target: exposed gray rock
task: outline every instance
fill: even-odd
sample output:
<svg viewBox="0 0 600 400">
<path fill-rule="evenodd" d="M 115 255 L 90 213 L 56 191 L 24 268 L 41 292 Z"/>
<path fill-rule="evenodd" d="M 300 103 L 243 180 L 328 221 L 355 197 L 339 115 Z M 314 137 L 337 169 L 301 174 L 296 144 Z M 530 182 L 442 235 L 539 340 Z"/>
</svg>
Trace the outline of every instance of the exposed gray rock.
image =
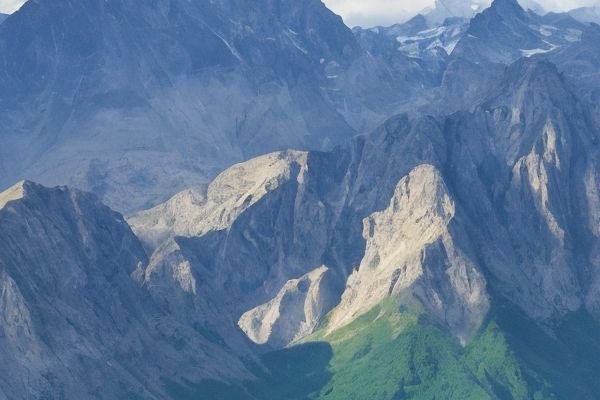
<svg viewBox="0 0 600 400">
<path fill-rule="evenodd" d="M 299 278 L 288 281 L 281 289 L 274 299 L 243 314 L 238 322 L 240 327 L 253 342 L 260 344 L 269 344 L 276 347 L 284 347 L 312 333 L 319 325 L 325 313 L 333 307 L 335 298 L 329 291 L 329 287 L 326 283 L 328 268 L 323 266 Z"/>
<path fill-rule="evenodd" d="M 193 190 L 184 191 L 165 203 L 150 210 L 139 213 L 128 221 L 141 239 L 150 244 L 156 245 L 168 238 L 176 236 L 201 236 L 209 232 L 226 229 L 246 210 L 258 202 L 270 192 L 277 190 L 279 186 L 293 178 L 292 174 L 302 174 L 301 170 L 306 168 L 306 153 L 290 151 L 289 152 L 269 154 L 229 168 L 217 177 L 208 187 L 206 194 Z"/>
<path fill-rule="evenodd" d="M 430 313 L 448 326 L 465 343 L 481 323 L 489 308 L 489 301 L 485 287 L 485 279 L 473 262 L 455 244 L 448 227 L 455 215 L 455 206 L 438 171 L 431 165 L 419 165 L 399 182 L 389 206 L 386 210 L 372 214 L 364 223 L 364 236 L 367 241 L 365 255 L 358 269 L 350 276 L 340 305 L 334 310 L 327 329 L 331 331 L 351 322 L 390 296 L 406 293 L 414 295 Z"/>
<path fill-rule="evenodd" d="M 29 182 L 22 182 L 1 195 L 0 222 L 0 313 L 0 353 L 4 361 L 0 366 L 0 385 L 4 396 L 11 399 L 40 398 L 166 398 L 165 382 L 196 381 L 206 378 L 223 379 L 238 379 L 247 373 L 241 363 L 221 346 L 190 327 L 180 324 L 148 299 L 146 292 L 133 278 L 147 262 L 143 249 L 122 216 L 104 206 L 92 195 L 63 188 L 48 189 Z"/>
<path fill-rule="evenodd" d="M 198 2 L 167 0 L 140 4 L 134 1 L 96 0 L 83 3 L 70 0 L 27 3 L 0 28 L 0 118 L 3 122 L 0 132 L 0 187 L 4 188 L 25 177 L 48 185 L 65 184 L 97 193 L 110 206 L 128 214 L 152 206 L 189 187 L 201 187 L 228 166 L 268 152 L 289 149 L 328 149 L 358 132 L 369 131 L 403 105 L 412 96 L 422 92 L 422 66 L 416 67 L 407 59 L 397 64 L 374 56 L 361 48 L 350 29 L 319 0 L 281 0 Z"/>
<path fill-rule="evenodd" d="M 522 57 L 528 57 L 553 51 L 562 46 L 578 41 L 585 26 L 568 16 L 560 15 L 558 20 L 552 15 L 542 17 L 532 12 L 525 11 L 516 0 L 495 0 L 490 7 L 473 18 L 465 36 L 457 43 L 455 55 L 476 62 L 486 61 L 496 63 L 509 64 Z"/>
<path fill-rule="evenodd" d="M 36 114 L 35 139 L 44 138 L 27 157 L 16 151 L 33 138 L 14 130 L 3 136 L 0 158 L 4 171 L 21 168 L 14 158 L 58 179 L 73 174 L 73 165 L 90 165 L 72 181 L 100 185 L 92 189 L 129 208 L 122 194 L 158 185 L 132 202 L 138 206 L 194 182 L 196 186 L 129 220 L 140 241 L 121 217 L 90 195 L 66 188 L 48 189 L 25 181 L 0 195 L 0 243 L 0 353 L 7 362 L 0 370 L 0 396 L 11 398 L 53 397 L 168 398 L 164 382 L 192 384 L 208 378 L 236 384 L 252 377 L 241 360 L 260 368 L 257 352 L 288 346 L 319 328 L 331 311 L 330 330 L 340 328 L 391 295 L 417 302 L 427 314 L 466 344 L 495 300 L 511 302 L 536 323 L 550 330 L 575 311 L 587 311 L 600 321 L 600 115 L 597 111 L 598 26 L 589 26 L 579 37 L 580 24 L 562 15 L 534 16 L 510 0 L 500 0 L 469 24 L 469 35 L 450 36 L 449 24 L 429 38 L 418 21 L 380 31 L 359 29 L 349 36 L 317 2 L 307 0 L 282 11 L 270 0 L 254 4 L 227 0 L 214 7 L 170 1 L 143 7 L 134 21 L 171 28 L 172 17 L 183 33 L 164 46 L 176 53 L 173 66 L 141 57 L 142 73 L 125 61 L 115 76 L 93 68 L 120 58 L 90 38 L 102 50 L 89 71 L 111 90 L 97 92 L 83 80 L 81 90 L 62 80 L 26 88 L 12 108 L 3 109 L 12 127 L 29 127 L 26 106 L 32 93 L 48 95 L 51 111 L 71 109 L 52 90 L 65 83 L 67 94 L 92 93 L 90 102 L 76 102 L 73 116 Z M 316 131 L 341 139 L 340 132 L 365 130 L 389 113 L 407 107 L 413 111 L 389 118 L 369 135 L 356 137 L 326 152 L 280 151 L 232 166 L 205 188 L 201 183 L 221 166 L 217 160 L 241 160 L 266 148 L 294 143 L 328 149 Z M 129 108 L 118 104 L 133 75 L 136 88 L 151 77 L 143 97 L 162 113 L 150 120 L 146 102 Z M 112 135 L 127 143 L 127 152 L 115 154 L 100 145 L 104 160 L 83 151 L 89 143 L 112 143 Z M 223 32 L 211 25 L 203 31 L 187 17 L 204 15 L 223 23 L 217 9 L 234 16 Z M 60 48 L 65 75 L 81 61 L 77 40 Z M 185 40 L 188 28 L 202 37 L 215 59 L 194 58 L 200 51 Z M 107 16 L 128 14 L 131 3 L 90 2 Z M 418 34 L 418 53 L 409 54 L 397 36 Z M 223 119 L 223 112 L 241 116 L 249 106 L 247 125 Z M 275 27 L 264 23 L 259 5 L 277 14 Z M 102 40 L 125 34 L 108 23 Z M 96 127 L 73 141 L 70 133 L 80 126 Z M 94 137 L 107 120 L 122 127 Z M 39 76 L 39 70 L 25 68 L 12 77 Z M 2 78 L 1 84 L 17 94 L 15 81 Z M 19 38 L 22 42 L 51 39 L 51 35 Z M 79 3 L 61 1 L 59 6 L 82 10 Z M 273 60 L 297 60 L 299 70 Z M 129 131 L 130 127 L 148 126 L 147 135 Z M 439 50 L 453 41 L 460 38 L 455 51 Z M 4 37 L 0 28 L 0 47 L 17 39 Z M 546 43 L 543 54 L 524 53 Z M 212 133 L 196 137 L 190 126 Z M 129 43 L 117 49 L 136 56 Z M 209 159 L 211 174 L 198 167 Z M 30 10 L 49 11 L 33 1 Z M 174 127 L 173 136 L 163 137 L 162 132 Z M 84 40 L 87 28 L 77 25 Z M 108 77 L 120 78 L 111 87 Z"/>
<path fill-rule="evenodd" d="M 504 71 L 495 86 L 473 110 L 439 118 L 393 117 L 369 136 L 360 137 L 328 153 L 309 152 L 288 180 L 287 163 L 278 164 L 286 178 L 274 191 L 263 191 L 260 200 L 236 214 L 217 232 L 187 230 L 184 237 L 175 237 L 153 255 L 175 259 L 165 270 L 176 283 L 181 260 L 188 260 L 195 281 L 206 288 L 195 291 L 200 300 L 208 292 L 211 306 L 199 305 L 195 311 L 199 316 L 203 309 L 226 309 L 236 320 L 253 309 L 256 330 L 245 328 L 257 341 L 267 340 L 278 298 L 287 282 L 312 271 L 317 265 L 327 265 L 333 277 L 329 289 L 342 304 L 333 312 L 332 329 L 345 324 L 391 294 L 410 293 L 427 310 L 464 342 L 479 325 L 489 305 L 487 292 L 512 301 L 539 324 L 547 325 L 584 306 L 596 314 L 597 264 L 594 221 L 598 214 L 595 172 L 598 167 L 594 121 L 589 118 L 588 108 L 577 101 L 572 89 L 552 63 L 534 58 L 521 60 Z M 251 171 L 269 169 L 274 155 L 253 161 L 253 168 L 235 166 L 232 181 L 256 181 Z M 244 195 L 231 194 L 233 205 Z M 418 220 L 419 209 L 426 214 Z M 178 284 L 183 294 L 186 286 Z"/>
</svg>

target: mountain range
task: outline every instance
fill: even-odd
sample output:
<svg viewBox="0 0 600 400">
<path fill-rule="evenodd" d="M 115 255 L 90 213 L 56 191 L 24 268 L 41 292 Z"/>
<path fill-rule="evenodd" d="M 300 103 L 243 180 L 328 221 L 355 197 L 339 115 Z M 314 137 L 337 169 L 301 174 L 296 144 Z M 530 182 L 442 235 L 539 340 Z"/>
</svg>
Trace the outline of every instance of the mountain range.
<svg viewBox="0 0 600 400">
<path fill-rule="evenodd" d="M 596 371 L 600 364 L 600 94 L 600 27 L 567 14 L 537 14 L 513 0 L 497 0 L 473 17 L 433 21 L 422 14 L 402 25 L 350 30 L 319 1 L 290 2 L 285 0 L 191 2 L 166 0 L 141 5 L 126 1 L 46 1 L 29 2 L 0 26 L 0 93 L 2 182 L 24 179 L 0 194 L 0 349 L 0 398 L 106 398 L 240 400 L 363 399 L 597 399 L 600 395 Z"/>
<path fill-rule="evenodd" d="M 219 2 L 156 1 L 142 5 L 117 0 L 76 2 L 62 0 L 55 2 L 28 2 L 0 27 L 1 74 L 0 89 L 3 146 L 0 185 L 7 187 L 23 177 L 51 185 L 68 184 L 96 193 L 110 205 L 128 214 L 161 202 L 185 187 L 201 187 L 228 165 L 271 151 L 295 148 L 324 150 L 357 133 L 370 130 L 421 88 L 421 71 L 408 58 L 389 61 L 370 57 L 343 22 L 318 0 L 249 2 L 236 0 Z"/>
</svg>

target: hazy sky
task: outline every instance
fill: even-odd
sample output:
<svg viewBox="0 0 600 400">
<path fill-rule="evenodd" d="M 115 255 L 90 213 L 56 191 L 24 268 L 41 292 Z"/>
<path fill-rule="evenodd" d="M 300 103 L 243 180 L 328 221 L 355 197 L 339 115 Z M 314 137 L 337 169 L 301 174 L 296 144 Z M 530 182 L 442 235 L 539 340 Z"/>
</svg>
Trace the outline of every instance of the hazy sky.
<svg viewBox="0 0 600 400">
<path fill-rule="evenodd" d="M 402 21 L 408 16 L 412 16 L 428 6 L 433 4 L 435 0 L 323 0 L 328 6 L 331 9 L 343 17 L 347 25 L 352 26 L 359 25 L 364 26 L 387 25 Z M 537 0 L 547 11 L 564 11 L 583 6 L 600 5 L 600 0 Z"/>
<path fill-rule="evenodd" d="M 351 26 L 360 25 L 364 26 L 383 25 L 395 23 L 403 20 L 409 15 L 413 15 L 424 8 L 432 4 L 435 0 L 323 0 L 331 9 L 342 16 L 347 24 Z M 600 5 L 600 0 L 538 0 L 547 10 L 566 10 L 582 6 L 596 4 Z M 24 0 L 0 0 L 0 12 L 10 13 L 13 12 L 23 4 Z"/>
</svg>

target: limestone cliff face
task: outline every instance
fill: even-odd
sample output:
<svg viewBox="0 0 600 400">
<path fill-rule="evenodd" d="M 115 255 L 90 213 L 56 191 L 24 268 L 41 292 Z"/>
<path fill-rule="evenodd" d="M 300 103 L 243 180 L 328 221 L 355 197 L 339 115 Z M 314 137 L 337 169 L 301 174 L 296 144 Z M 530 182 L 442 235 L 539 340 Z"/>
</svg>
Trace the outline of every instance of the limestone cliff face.
<svg viewBox="0 0 600 400">
<path fill-rule="evenodd" d="M 477 267 L 455 243 L 449 226 L 455 215 L 455 206 L 438 170 L 430 165 L 419 165 L 398 183 L 388 209 L 373 214 L 364 221 L 364 236 L 367 243 L 364 257 L 358 269 L 350 276 L 340 304 L 334 311 L 327 328 L 331 331 L 349 323 L 388 297 L 407 293 L 419 300 L 424 308 L 448 326 L 461 340 L 466 341 L 471 333 L 479 326 L 487 312 L 489 304 L 484 277 Z"/>
<path fill-rule="evenodd" d="M 130 220 L 134 230 L 152 251 L 149 263 L 139 279 L 156 301 L 186 323 L 208 325 L 231 341 L 231 347 L 243 347 L 242 337 L 232 333 L 243 313 L 256 308 L 252 323 L 240 323 L 255 342 L 284 346 L 314 330 L 323 316 L 333 307 L 344 279 L 334 271 L 319 269 L 332 227 L 328 221 L 334 215 L 307 186 L 308 166 L 307 153 L 289 151 L 270 154 L 230 168 L 209 185 L 206 194 L 184 192 L 163 205 L 137 215 Z"/>
<path fill-rule="evenodd" d="M 261 369 L 261 352 L 290 346 L 323 327 L 327 333 L 343 327 L 388 298 L 417 307 L 464 344 L 476 331 L 495 302 L 517 306 L 524 317 L 549 332 L 575 312 L 589 313 L 600 322 L 600 198 L 599 27 L 584 27 L 566 16 L 539 17 L 525 11 L 513 0 L 500 0 L 469 23 L 455 20 L 428 32 L 424 18 L 405 26 L 351 32 L 317 0 L 191 2 L 168 0 L 143 5 L 130 1 L 56 1 L 56 6 L 34 1 L 0 26 L 0 104 L 1 130 L 0 184 L 25 171 L 48 182 L 65 179 L 93 190 L 118 206 L 131 211 L 184 187 L 192 187 L 127 221 L 86 192 L 22 182 L 0 194 L 0 354 L 0 398 L 170 398 L 167 385 L 187 387 L 207 379 L 240 385 L 257 377 L 246 366 Z M 50 23 L 31 33 L 24 18 L 32 15 L 76 28 L 55 44 Z M 201 183 L 231 162 L 291 144 L 330 151 L 278 151 L 229 167 L 205 187 Z M 378 123 L 375 130 L 331 148 L 333 143 Z M 166 60 L 148 56 L 157 48 L 173 52 Z M 126 14 L 134 29 L 116 24 Z M 172 34 L 158 37 L 155 25 Z M 411 111 L 377 122 L 402 109 Z M 40 81 L 40 71 L 53 72 Z"/>
<path fill-rule="evenodd" d="M 2 374 L 8 382 L 21 382 L 26 375 L 31 377 L 26 386 L 14 385 L 5 396 L 15 398 L 69 395 L 84 395 L 103 379 L 117 382 L 120 375 L 124 384 L 151 396 L 151 389 L 146 389 L 136 380 L 133 366 L 124 360 L 121 352 L 128 347 L 132 354 L 144 352 L 148 345 L 148 336 L 143 333 L 141 320 L 147 317 L 139 296 L 139 289 L 129 275 L 147 261 L 141 246 L 122 217 L 103 206 L 91 195 L 59 188 L 50 190 L 29 182 L 21 182 L 1 195 L 0 222 L 0 307 L 3 321 L 0 327 L 0 351 L 6 362 L 2 363 Z M 107 391 L 107 395 L 121 393 L 126 388 L 116 386 Z M 53 381 L 62 382 L 58 386 Z"/>
<path fill-rule="evenodd" d="M 141 212 L 129 220 L 132 227 L 145 242 L 155 246 L 166 239 L 177 236 L 203 236 L 209 232 L 223 230 L 227 228 L 245 211 L 257 203 L 265 196 L 296 176 L 300 179 L 301 170 L 306 168 L 307 153 L 290 151 L 289 152 L 275 153 L 260 157 L 231 167 L 215 178 L 205 193 L 195 190 L 188 190 L 178 194 L 170 200 L 150 210 Z"/>
<path fill-rule="evenodd" d="M 277 347 L 284 347 L 312 333 L 319 325 L 323 316 L 334 306 L 336 300 L 326 282 L 329 277 L 327 267 L 323 266 L 297 279 L 289 280 L 281 289 L 274 299 L 243 314 L 238 322 L 239 326 L 253 342 L 260 344 L 268 344 Z"/>
<path fill-rule="evenodd" d="M 534 322 L 548 329 L 575 311 L 583 310 L 600 319 L 599 172 L 598 130 L 586 104 L 578 101 L 568 81 L 547 60 L 521 60 L 503 72 L 502 82 L 474 110 L 441 117 L 394 116 L 374 131 L 327 152 L 277 152 L 237 165 L 224 172 L 204 191 L 187 190 L 166 203 L 130 219 L 150 258 L 121 216 L 109 210 L 89 195 L 65 189 L 48 189 L 26 182 L 0 194 L 0 228 L 7 239 L 1 243 L 0 308 L 3 313 L 2 352 L 18 366 L 5 374 L 11 382 L 19 382 L 20 371 L 29 368 L 37 378 L 29 394 L 58 389 L 44 375 L 49 368 L 68 380 L 53 352 L 94 360 L 87 364 L 74 361 L 81 376 L 97 370 L 98 379 L 114 380 L 113 373 L 129 377 L 123 387 L 114 386 L 114 396 L 126 387 L 141 387 L 145 380 L 134 374 L 141 359 L 144 377 L 197 381 L 208 377 L 236 383 L 250 376 L 239 359 L 257 361 L 255 351 L 289 346 L 329 322 L 329 331 L 342 327 L 390 296 L 415 304 L 465 344 L 474 333 L 495 300 L 510 301 Z M 94 383 L 83 379 L 64 391 L 78 394 Z M 139 389 L 159 399 L 164 388 L 149 385 Z M 176 377 L 157 367 L 166 358 Z M 183 368 L 181 354 L 194 360 Z M 120 369 L 98 368 L 107 362 Z"/>
</svg>

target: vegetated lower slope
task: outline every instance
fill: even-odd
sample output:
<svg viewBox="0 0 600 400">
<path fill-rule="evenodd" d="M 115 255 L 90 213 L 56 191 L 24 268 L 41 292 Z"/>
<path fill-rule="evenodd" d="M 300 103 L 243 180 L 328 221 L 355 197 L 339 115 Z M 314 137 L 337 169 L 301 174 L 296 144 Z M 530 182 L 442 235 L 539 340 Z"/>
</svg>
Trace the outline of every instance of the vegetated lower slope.
<svg viewBox="0 0 600 400">
<path fill-rule="evenodd" d="M 331 377 L 325 385 L 317 391 L 306 395 L 306 398 L 323 399 L 494 399 L 506 399 L 553 398 L 550 386 L 535 372 L 524 365 L 508 343 L 502 330 L 493 320 L 488 321 L 466 346 L 462 347 L 459 342 L 421 313 L 399 305 L 393 298 L 376 307 L 347 326 L 330 334 L 318 335 L 307 340 L 321 340 L 330 345 L 333 353 L 329 365 Z"/>
<path fill-rule="evenodd" d="M 269 370 L 261 380 L 246 384 L 255 398 L 260 399 L 398 399 L 495 399 L 596 399 L 598 389 L 594 372 L 598 365 L 600 338 L 597 323 L 584 313 L 577 314 L 561 323 L 552 334 L 538 326 L 507 302 L 498 302 L 486 321 L 465 347 L 422 313 L 413 308 L 399 306 L 396 299 L 389 299 L 347 326 L 331 333 L 319 332 L 297 345 L 264 355 L 263 359 Z"/>
<path fill-rule="evenodd" d="M 258 379 L 245 383 L 243 388 L 205 382 L 193 388 L 179 389 L 185 399 L 297 399 L 343 400 L 374 399 L 390 400 L 407 399 L 471 399 L 475 400 L 532 399 L 569 399 L 568 393 L 580 382 L 590 383 L 591 375 L 574 379 L 576 372 L 564 368 L 559 375 L 546 372 L 556 369 L 551 360 L 528 359 L 532 354 L 528 351 L 521 352 L 524 343 L 510 342 L 515 337 L 519 338 L 527 328 L 519 325 L 515 328 L 502 326 L 494 312 L 466 346 L 462 346 L 456 339 L 416 308 L 401 306 L 396 299 L 388 299 L 345 327 L 330 333 L 321 330 L 293 347 L 264 354 L 261 359 L 267 369 L 258 375 Z M 527 332 L 527 342 L 540 342 L 556 341 L 535 327 Z M 578 382 L 556 389 L 550 382 Z M 590 393 L 580 392 L 581 398 L 594 398 Z M 585 359 L 594 360 L 591 354 Z"/>
</svg>

